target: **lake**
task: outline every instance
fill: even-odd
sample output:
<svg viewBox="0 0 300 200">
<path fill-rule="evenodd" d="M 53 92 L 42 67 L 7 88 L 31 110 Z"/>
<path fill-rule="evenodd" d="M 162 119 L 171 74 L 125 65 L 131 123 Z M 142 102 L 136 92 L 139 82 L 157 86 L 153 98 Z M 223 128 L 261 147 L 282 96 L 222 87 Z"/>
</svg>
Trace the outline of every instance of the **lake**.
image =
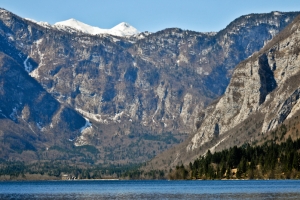
<svg viewBox="0 0 300 200">
<path fill-rule="evenodd" d="M 15 181 L 7 182 L 0 182 L 0 199 L 132 199 L 218 199 L 300 199 L 300 180 L 250 180 L 198 181 L 111 181 L 106 181 L 96 180 L 94 181 L 29 181 L 19 182 Z"/>
</svg>

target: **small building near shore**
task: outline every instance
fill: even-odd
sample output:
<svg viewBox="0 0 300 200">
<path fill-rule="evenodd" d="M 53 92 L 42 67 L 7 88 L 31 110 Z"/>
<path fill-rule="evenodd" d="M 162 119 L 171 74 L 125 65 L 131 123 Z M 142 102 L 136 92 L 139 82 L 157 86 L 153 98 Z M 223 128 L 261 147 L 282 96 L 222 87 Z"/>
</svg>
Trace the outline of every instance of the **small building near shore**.
<svg viewBox="0 0 300 200">
<path fill-rule="evenodd" d="M 67 174 L 62 174 L 62 180 L 70 180 L 70 176 Z"/>
</svg>

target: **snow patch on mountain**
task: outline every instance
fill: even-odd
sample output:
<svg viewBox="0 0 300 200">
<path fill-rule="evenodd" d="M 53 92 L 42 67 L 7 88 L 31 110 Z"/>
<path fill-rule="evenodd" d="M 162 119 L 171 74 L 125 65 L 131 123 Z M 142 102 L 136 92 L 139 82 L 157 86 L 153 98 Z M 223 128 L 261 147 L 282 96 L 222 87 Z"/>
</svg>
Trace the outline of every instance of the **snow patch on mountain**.
<svg viewBox="0 0 300 200">
<path fill-rule="evenodd" d="M 92 127 L 92 125 L 87 118 L 85 118 L 86 122 L 84 126 L 80 128 L 80 131 L 81 133 L 85 130 L 91 127 Z"/>
<path fill-rule="evenodd" d="M 282 13 L 277 11 L 274 11 L 273 14 L 279 16 L 277 15 L 282 15 Z"/>
<path fill-rule="evenodd" d="M 25 70 L 29 73 L 32 71 L 32 66 L 30 62 L 28 62 L 29 57 L 30 58 L 28 55 L 27 57 L 23 63 L 24 65 Z"/>
<path fill-rule="evenodd" d="M 35 20 L 28 18 L 24 18 L 29 21 L 30 21 L 39 25 L 47 28 L 51 27 L 51 24 L 50 23 L 41 21 L 39 22 Z"/>
</svg>

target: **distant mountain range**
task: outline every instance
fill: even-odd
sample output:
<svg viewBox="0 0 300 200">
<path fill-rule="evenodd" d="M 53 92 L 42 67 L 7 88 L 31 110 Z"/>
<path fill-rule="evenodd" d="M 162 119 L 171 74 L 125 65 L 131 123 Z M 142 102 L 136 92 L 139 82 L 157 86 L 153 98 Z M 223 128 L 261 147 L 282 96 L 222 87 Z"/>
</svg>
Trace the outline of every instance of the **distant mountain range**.
<svg viewBox="0 0 300 200">
<path fill-rule="evenodd" d="M 38 22 L 32 19 L 27 18 L 25 19 L 45 27 L 52 28 L 56 28 L 61 30 L 77 32 L 79 31 L 85 33 L 93 35 L 102 34 L 107 34 L 115 36 L 122 36 L 120 37 L 136 35 L 140 33 L 137 29 L 127 23 L 123 22 L 117 25 L 110 29 L 102 29 L 98 27 L 91 26 L 89 25 L 72 18 L 68 20 L 57 22 L 53 25 L 52 25 L 47 22 Z"/>
<path fill-rule="evenodd" d="M 53 26 L 60 28 L 62 28 L 69 27 L 83 32 L 86 33 L 94 35 L 99 34 L 108 34 L 116 36 L 128 36 L 135 35 L 140 33 L 138 30 L 127 23 L 123 22 L 110 29 L 103 29 L 96 27 L 91 26 L 83 23 L 72 18 L 73 19 L 71 19 L 64 21 L 55 23 Z"/>
<path fill-rule="evenodd" d="M 4 9 L 0 9 L 0 47 L 2 67 L 5 73 L 1 74 L 3 88 L 0 92 L 0 119 L 2 130 L 0 137 L 2 144 L 1 158 L 8 160 L 16 159 L 23 160 L 51 160 L 58 159 L 81 163 L 120 164 L 145 161 L 181 142 L 201 129 L 202 120 L 207 116 L 205 108 L 224 93 L 229 83 L 236 65 L 258 51 L 280 31 L 286 27 L 299 13 L 295 12 L 273 12 L 266 14 L 251 14 L 243 16 L 233 21 L 224 29 L 216 33 L 205 33 L 183 30 L 176 28 L 166 29 L 152 34 L 145 32 L 139 33 L 136 29 L 124 23 L 108 30 L 106 34 L 96 34 L 99 29 L 74 20 L 68 20 L 52 26 L 46 23 L 39 23 L 19 17 Z M 223 125 L 214 122 L 214 127 L 219 134 L 223 133 Z M 267 93 L 272 89 L 266 86 Z"/>
</svg>

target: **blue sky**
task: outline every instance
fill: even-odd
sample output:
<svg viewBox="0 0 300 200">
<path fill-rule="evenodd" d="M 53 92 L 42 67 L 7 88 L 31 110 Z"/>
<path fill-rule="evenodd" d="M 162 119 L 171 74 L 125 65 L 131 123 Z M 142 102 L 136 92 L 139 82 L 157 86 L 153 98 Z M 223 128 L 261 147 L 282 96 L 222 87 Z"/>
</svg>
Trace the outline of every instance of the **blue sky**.
<svg viewBox="0 0 300 200">
<path fill-rule="evenodd" d="M 34 19 L 38 21 L 45 21 L 51 24 L 71 18 L 74 18 L 85 23 L 102 28 L 111 28 L 121 22 L 127 22 L 136 28 L 141 31 L 148 31 L 155 32 L 166 28 L 177 27 L 179 28 L 205 32 L 212 31 L 218 31 L 224 28 L 233 20 L 242 15 L 253 13 L 267 13 L 273 11 L 300 11 L 300 0 L 207 0 L 117 0 L 0 0 L 0 7 L 4 8 L 22 17 Z"/>
</svg>

